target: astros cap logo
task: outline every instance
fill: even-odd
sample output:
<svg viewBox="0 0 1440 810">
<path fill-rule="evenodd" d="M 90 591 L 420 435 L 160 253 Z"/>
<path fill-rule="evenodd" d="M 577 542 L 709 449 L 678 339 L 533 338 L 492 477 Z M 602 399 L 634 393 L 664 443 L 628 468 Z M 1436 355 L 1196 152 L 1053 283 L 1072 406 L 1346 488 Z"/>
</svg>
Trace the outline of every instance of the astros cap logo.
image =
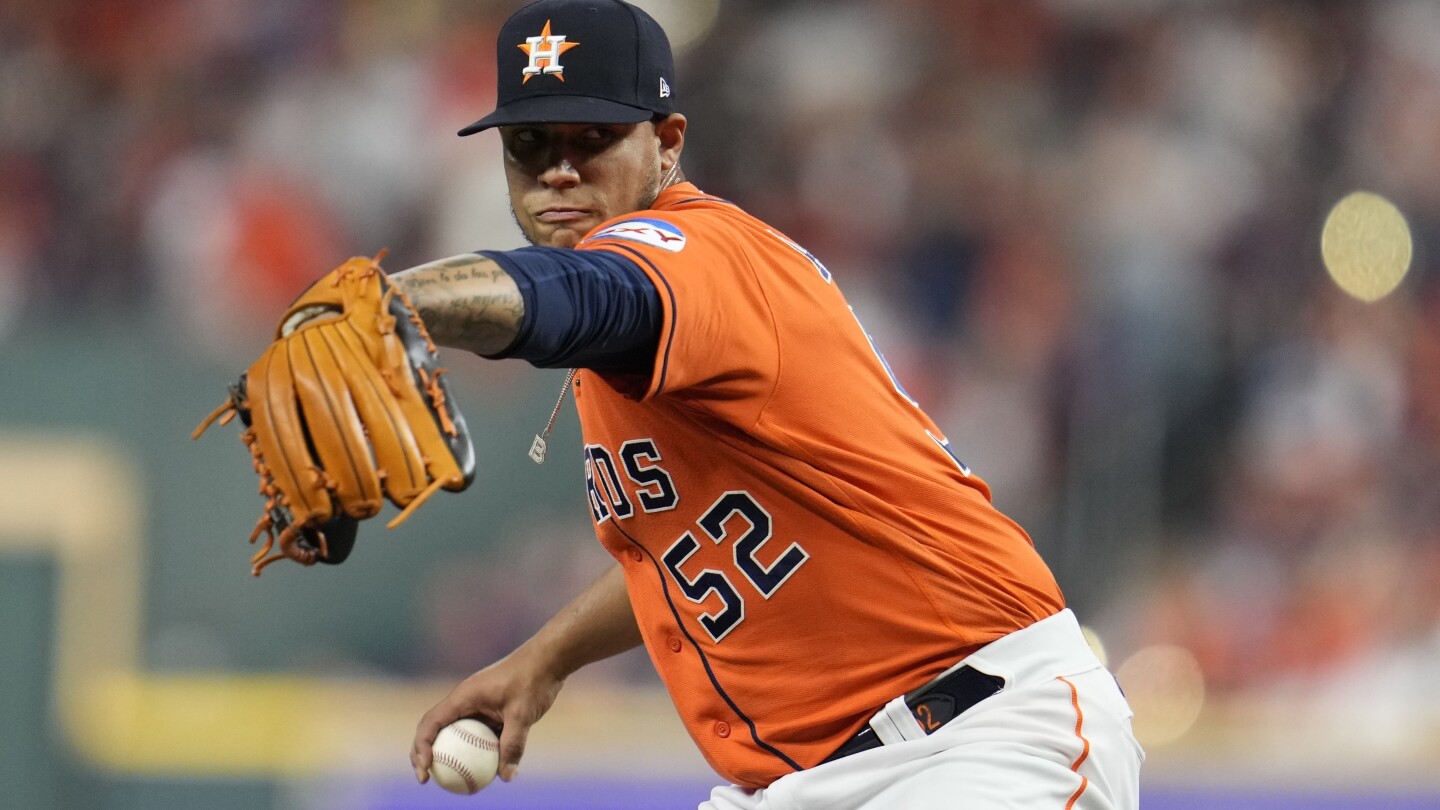
<svg viewBox="0 0 1440 810">
<path fill-rule="evenodd" d="M 563 67 L 559 62 L 560 55 L 581 43 L 575 42 L 566 42 L 565 35 L 551 35 L 551 23 L 548 18 L 539 36 L 526 37 L 526 42 L 517 46 L 529 56 L 529 63 L 522 71 L 523 75 L 522 84 L 528 82 L 533 76 L 541 74 L 554 75 L 563 82 Z"/>
</svg>

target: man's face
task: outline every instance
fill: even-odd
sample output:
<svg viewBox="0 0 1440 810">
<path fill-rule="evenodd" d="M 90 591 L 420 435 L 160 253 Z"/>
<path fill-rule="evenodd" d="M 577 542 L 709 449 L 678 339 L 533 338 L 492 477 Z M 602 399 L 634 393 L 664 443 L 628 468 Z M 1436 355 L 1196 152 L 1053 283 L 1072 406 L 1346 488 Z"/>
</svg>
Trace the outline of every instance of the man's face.
<svg viewBox="0 0 1440 810">
<path fill-rule="evenodd" d="M 608 218 L 649 208 L 658 193 L 662 160 L 667 154 L 655 127 L 649 121 L 637 124 L 535 124 L 500 127 L 512 211 L 518 224 L 531 244 L 553 247 L 574 247 L 586 233 Z"/>
</svg>

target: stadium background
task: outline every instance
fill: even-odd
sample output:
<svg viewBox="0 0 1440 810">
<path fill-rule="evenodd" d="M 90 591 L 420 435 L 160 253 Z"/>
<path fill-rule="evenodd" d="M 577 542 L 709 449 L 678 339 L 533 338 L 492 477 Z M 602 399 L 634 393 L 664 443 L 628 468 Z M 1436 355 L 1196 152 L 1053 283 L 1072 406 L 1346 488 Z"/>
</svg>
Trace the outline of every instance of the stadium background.
<svg viewBox="0 0 1440 810">
<path fill-rule="evenodd" d="M 690 178 L 781 227 L 827 262 L 906 384 L 1030 533 L 1128 689 L 1148 754 L 1145 808 L 1440 807 L 1440 174 L 1440 5 L 1430 0 L 849 0 L 648 0 L 677 45 Z M 396 533 L 367 525 L 354 558 L 340 569 L 277 568 L 252 581 L 244 541 L 260 504 L 233 428 L 191 443 L 187 434 L 266 341 L 276 313 L 309 280 L 349 255 L 389 248 L 392 269 L 475 248 L 516 246 L 493 136 L 452 136 L 493 104 L 492 36 L 512 3 L 379 0 L 0 0 L 0 807 L 336 810 L 694 806 L 711 783 L 641 655 L 629 654 L 581 674 L 534 734 L 521 779 L 465 800 L 413 785 L 405 755 L 415 719 L 456 680 L 515 645 L 606 564 L 584 517 L 579 464 L 532 465 L 524 453 L 559 390 L 559 374 L 451 355 L 457 394 L 478 433 L 481 477 L 466 495 L 437 498 Z M 1358 187 L 1386 194 L 1407 216 L 1417 243 L 1412 272 L 1393 296 L 1370 306 L 1345 298 L 1324 275 L 1318 229 L 1331 204 Z M 578 445 L 573 411 L 565 411 L 554 446 Z"/>
</svg>

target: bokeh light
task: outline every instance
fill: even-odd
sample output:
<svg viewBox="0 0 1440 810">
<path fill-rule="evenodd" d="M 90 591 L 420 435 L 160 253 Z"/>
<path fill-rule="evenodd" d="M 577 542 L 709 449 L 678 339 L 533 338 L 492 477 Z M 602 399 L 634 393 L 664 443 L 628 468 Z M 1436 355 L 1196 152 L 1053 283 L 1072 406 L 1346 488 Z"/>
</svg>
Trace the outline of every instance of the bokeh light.
<svg viewBox="0 0 1440 810">
<path fill-rule="evenodd" d="M 1104 644 L 1098 633 L 1091 626 L 1082 626 L 1081 631 L 1092 650 L 1100 662 L 1104 665 L 1109 666 L 1108 653 Z"/>
<path fill-rule="evenodd" d="M 1408 225 L 1397 207 L 1384 197 L 1371 192 L 1357 191 L 1344 196 L 1331 210 L 1324 223 L 1321 240 L 1323 260 L 1331 277 L 1344 292 L 1361 301 L 1374 302 L 1391 293 L 1400 283 L 1409 269 L 1413 252 L 1412 236 Z"/>
<path fill-rule="evenodd" d="M 1178 740 L 1192 728 L 1199 716 L 1205 701 L 1205 684 L 1200 665 L 1194 654 L 1185 648 L 1173 645 L 1156 645 L 1141 649 L 1126 659 L 1115 673 L 1135 714 L 1133 724 L 1136 737 L 1146 747 L 1160 747 Z"/>
</svg>

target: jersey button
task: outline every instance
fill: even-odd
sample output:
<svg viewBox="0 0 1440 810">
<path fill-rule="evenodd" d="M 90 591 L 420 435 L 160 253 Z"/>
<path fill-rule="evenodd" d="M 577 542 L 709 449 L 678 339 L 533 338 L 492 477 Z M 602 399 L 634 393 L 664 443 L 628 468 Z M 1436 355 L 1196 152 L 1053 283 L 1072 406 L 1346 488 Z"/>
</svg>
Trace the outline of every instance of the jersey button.
<svg viewBox="0 0 1440 810">
<path fill-rule="evenodd" d="M 643 561 L 643 554 L 640 549 L 632 547 L 629 551 L 629 556 L 634 562 L 638 563 Z"/>
<path fill-rule="evenodd" d="M 668 645 L 672 652 L 679 653 L 682 648 L 682 642 L 677 636 L 671 636 L 668 641 Z"/>
<path fill-rule="evenodd" d="M 724 721 L 717 721 L 714 727 L 715 733 L 722 738 L 727 738 L 730 734 L 730 727 L 728 723 Z"/>
</svg>

